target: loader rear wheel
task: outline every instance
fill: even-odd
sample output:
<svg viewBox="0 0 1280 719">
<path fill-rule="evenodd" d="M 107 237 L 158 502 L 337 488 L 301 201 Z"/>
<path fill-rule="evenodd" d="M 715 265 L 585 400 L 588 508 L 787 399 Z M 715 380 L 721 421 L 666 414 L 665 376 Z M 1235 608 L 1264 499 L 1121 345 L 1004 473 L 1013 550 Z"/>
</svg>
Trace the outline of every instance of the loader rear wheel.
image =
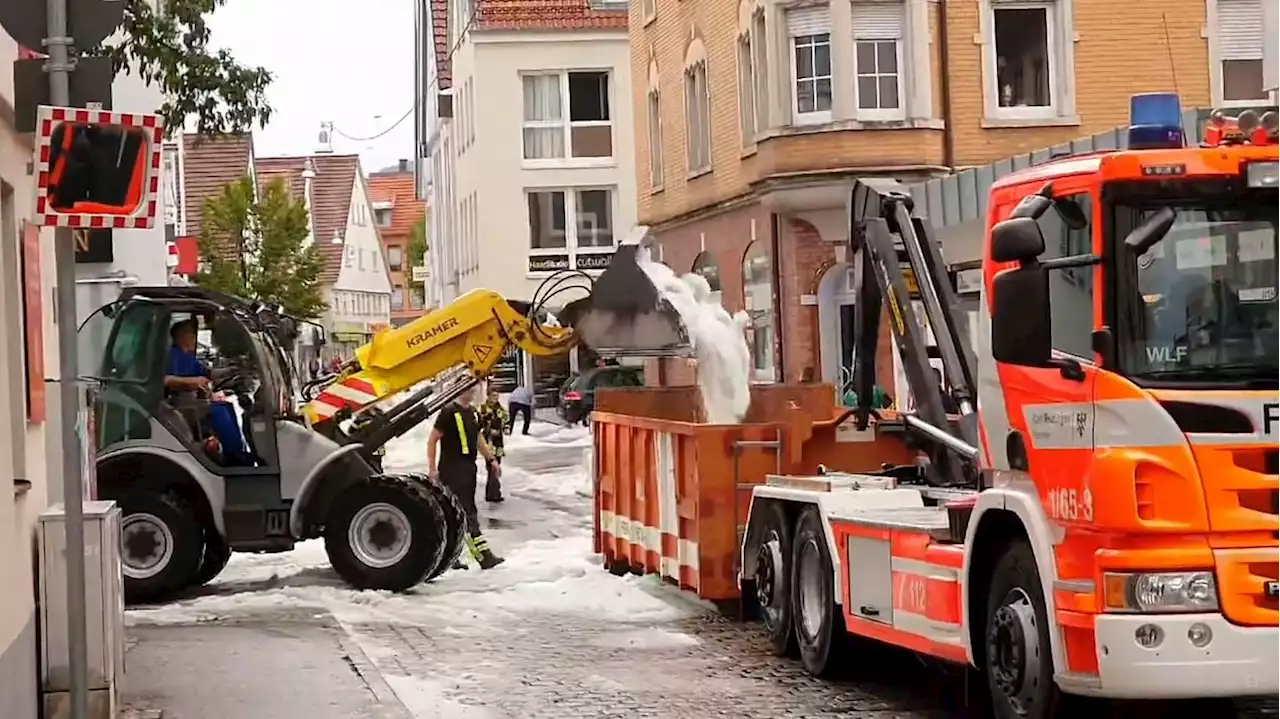
<svg viewBox="0 0 1280 719">
<path fill-rule="evenodd" d="M 197 577 L 202 561 L 204 531 L 194 512 L 179 495 L 169 492 L 154 493 L 134 490 L 121 499 L 121 555 L 125 600 L 131 604 L 159 601 L 191 585 Z"/>
<path fill-rule="evenodd" d="M 441 563 L 446 543 L 446 521 L 443 510 L 423 484 L 410 478 L 391 475 L 378 475 L 358 481 L 341 493 L 334 501 L 324 531 L 326 551 L 334 568 L 343 579 L 355 588 L 402 591 L 420 584 Z"/>
<path fill-rule="evenodd" d="M 415 477 L 427 490 L 442 510 L 445 522 L 445 541 L 440 563 L 427 575 L 427 581 L 436 578 L 452 567 L 459 558 L 463 549 L 466 530 L 466 517 L 465 512 L 457 496 L 447 487 L 424 476 L 416 475 Z"/>
<path fill-rule="evenodd" d="M 1061 697 L 1053 678 L 1054 671 L 1046 606 L 1033 551 L 1025 540 L 1015 540 L 1005 551 L 996 563 L 989 590 L 983 635 L 984 641 L 983 665 L 990 694 L 992 714 L 996 719 L 1048 719 L 1057 715 Z"/>
<path fill-rule="evenodd" d="M 792 556 L 792 540 L 789 522 L 783 504 L 771 501 L 764 509 L 762 520 L 762 534 L 757 559 L 754 581 L 756 605 L 773 650 L 778 656 L 795 656 L 797 647 L 792 617 L 793 611 L 791 598 L 792 576 L 791 562 Z"/>
<path fill-rule="evenodd" d="M 793 568 L 792 596 L 796 638 L 802 663 L 810 674 L 819 677 L 829 676 L 838 665 L 848 640 L 842 614 L 835 600 L 832 561 L 821 519 L 815 507 L 808 507 L 800 514 L 793 541 Z"/>
</svg>

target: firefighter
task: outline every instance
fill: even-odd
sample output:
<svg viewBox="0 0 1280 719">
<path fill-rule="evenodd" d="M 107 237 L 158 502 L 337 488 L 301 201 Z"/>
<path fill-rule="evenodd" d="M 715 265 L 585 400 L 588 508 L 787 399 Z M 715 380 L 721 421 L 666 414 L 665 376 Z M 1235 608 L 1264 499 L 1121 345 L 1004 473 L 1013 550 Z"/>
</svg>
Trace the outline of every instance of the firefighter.
<svg viewBox="0 0 1280 719">
<path fill-rule="evenodd" d="M 477 481 L 476 454 L 482 455 L 490 472 L 500 478 L 501 468 L 494 453 L 481 435 L 479 418 L 473 405 L 475 388 L 462 392 L 455 402 L 441 410 L 429 437 L 428 446 L 429 476 L 451 490 L 459 499 L 466 515 L 466 545 L 472 556 L 482 569 L 490 569 L 505 561 L 493 553 L 481 532 L 476 501 Z M 466 568 L 455 563 L 454 568 Z"/>
<path fill-rule="evenodd" d="M 505 429 L 508 422 L 508 412 L 502 407 L 497 389 L 490 388 L 487 393 L 487 401 L 479 407 L 478 414 L 482 435 L 494 454 L 496 461 L 487 465 L 487 478 L 485 490 L 485 498 L 488 503 L 499 503 L 503 501 L 500 479 L 500 467 L 504 453 L 504 441 Z"/>
</svg>

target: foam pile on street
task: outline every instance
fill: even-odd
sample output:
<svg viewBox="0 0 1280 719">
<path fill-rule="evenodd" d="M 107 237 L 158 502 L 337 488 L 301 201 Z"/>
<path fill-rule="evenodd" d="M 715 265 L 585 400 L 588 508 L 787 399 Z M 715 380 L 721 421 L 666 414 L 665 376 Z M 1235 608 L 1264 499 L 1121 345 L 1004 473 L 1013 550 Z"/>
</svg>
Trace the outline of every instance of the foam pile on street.
<svg viewBox="0 0 1280 719">
<path fill-rule="evenodd" d="M 637 253 L 638 264 L 654 285 L 662 298 L 672 305 L 687 329 L 697 363 L 697 378 L 704 409 L 705 421 L 710 424 L 732 424 L 741 422 L 746 415 L 750 402 L 750 354 L 745 337 L 746 314 L 741 312 L 734 318 L 713 298 L 707 281 L 700 275 L 690 273 L 680 278 L 666 265 L 652 261 L 644 248 Z"/>
</svg>

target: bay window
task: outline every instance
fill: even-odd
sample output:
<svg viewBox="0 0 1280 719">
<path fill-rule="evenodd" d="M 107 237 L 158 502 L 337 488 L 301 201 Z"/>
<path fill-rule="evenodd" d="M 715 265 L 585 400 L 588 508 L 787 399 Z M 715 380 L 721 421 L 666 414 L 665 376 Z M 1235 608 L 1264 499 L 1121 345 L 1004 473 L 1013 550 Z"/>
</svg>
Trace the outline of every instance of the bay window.
<svg viewBox="0 0 1280 719">
<path fill-rule="evenodd" d="M 854 47 L 856 114 L 859 119 L 876 120 L 899 120 L 905 118 L 903 56 L 905 20 L 905 5 L 901 2 L 855 2 L 851 5 Z"/>
<path fill-rule="evenodd" d="M 786 14 L 792 54 L 791 74 L 792 84 L 791 98 L 794 122 L 801 124 L 823 123 L 831 121 L 833 95 L 831 57 L 830 15 L 827 6 L 791 9 Z"/>
</svg>

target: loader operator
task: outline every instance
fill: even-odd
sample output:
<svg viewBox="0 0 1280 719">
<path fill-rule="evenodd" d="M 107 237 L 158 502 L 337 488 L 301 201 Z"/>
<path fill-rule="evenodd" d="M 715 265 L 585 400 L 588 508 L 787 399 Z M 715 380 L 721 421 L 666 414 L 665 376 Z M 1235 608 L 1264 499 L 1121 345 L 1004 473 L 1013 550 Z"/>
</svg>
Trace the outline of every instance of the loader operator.
<svg viewBox="0 0 1280 719">
<path fill-rule="evenodd" d="M 198 325 L 195 319 L 177 322 L 170 329 L 172 342 L 167 361 L 164 384 L 167 393 L 188 391 L 211 396 L 211 387 L 214 374 L 196 355 Z M 226 400 L 214 400 L 209 403 L 208 423 L 219 444 L 219 453 L 226 464 L 234 465 L 248 463 L 244 440 L 233 407 Z"/>
<path fill-rule="evenodd" d="M 476 389 L 472 388 L 462 393 L 455 402 L 440 411 L 428 440 L 428 463 L 431 479 L 437 479 L 457 496 L 466 514 L 467 529 L 466 544 L 473 558 L 482 569 L 490 569 L 505 561 L 490 550 L 486 539 L 481 532 L 476 501 L 477 481 L 476 454 L 483 455 L 491 475 L 500 478 L 501 468 L 494 453 L 480 433 L 480 422 L 473 401 Z M 454 568 L 466 568 L 456 563 Z"/>
</svg>

